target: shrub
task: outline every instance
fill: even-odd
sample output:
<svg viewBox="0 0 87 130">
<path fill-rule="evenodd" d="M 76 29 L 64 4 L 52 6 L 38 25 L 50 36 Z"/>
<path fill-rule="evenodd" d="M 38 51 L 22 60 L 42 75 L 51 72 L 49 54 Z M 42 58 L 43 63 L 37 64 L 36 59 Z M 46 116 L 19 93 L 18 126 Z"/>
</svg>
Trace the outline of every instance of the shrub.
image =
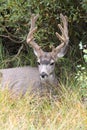
<svg viewBox="0 0 87 130">
<path fill-rule="evenodd" d="M 81 51 L 82 49 L 83 57 L 85 64 L 81 65 L 82 64 L 78 65 L 77 66 L 78 70 L 76 76 L 76 78 L 79 83 L 81 90 L 81 94 L 87 97 L 87 70 L 86 66 L 87 62 L 87 49 L 83 48 L 87 46 L 82 44 L 84 43 L 80 42 L 79 46 L 80 48 Z"/>
<path fill-rule="evenodd" d="M 64 1 L 66 0 L 61 1 L 61 0 L 58 1 L 54 0 L 53 1 L 47 0 L 42 1 L 38 0 L 29 1 L 29 0 L 24 1 L 22 0 L 13 0 L 15 1 L 9 0 L 3 0 L 5 1 L 1 1 L 2 6 L 0 6 L 0 14 L 1 12 L 0 19 L 0 33 L 1 31 L 0 38 L 1 39 L 0 42 L 5 48 L 5 49 L 11 57 L 9 58 L 12 58 L 18 51 L 21 45 L 23 44 L 24 46 L 20 54 L 27 55 L 28 50 L 28 48 L 30 53 L 31 51 L 31 49 L 29 49 L 26 45 L 26 37 L 29 30 L 29 23 L 31 14 L 33 13 L 37 14 L 38 12 L 40 15 L 40 16 L 37 23 L 38 27 L 38 30 L 35 36 L 36 37 L 36 41 L 41 45 L 43 49 L 48 51 L 50 50 L 50 46 L 54 44 L 56 47 L 58 44 L 58 40 L 55 35 L 55 32 L 58 31 L 57 25 L 59 21 L 59 14 L 62 13 L 67 15 L 69 20 L 69 28 L 70 44 L 72 47 L 69 55 L 72 55 L 68 58 L 72 61 L 72 59 L 74 60 L 78 60 L 78 58 L 81 58 L 81 54 L 79 50 L 78 52 L 78 44 L 84 36 L 84 33 L 87 37 L 86 30 L 86 28 L 85 28 L 87 20 L 86 17 L 87 8 L 86 4 L 86 0 L 79 1 L 77 0 L 74 1 L 70 0 Z M 14 59 L 14 63 L 12 60 L 12 66 L 15 66 L 19 65 L 21 64 L 16 64 L 14 65 L 15 61 Z M 34 56 L 32 55 L 31 54 L 30 59 L 34 59 Z M 28 63 L 26 61 L 25 64 L 22 63 L 22 65 L 25 65 Z M 32 61 L 34 64 L 34 60 Z M 77 56 L 77 57 L 75 56 L 76 54 Z M 69 58 L 72 57 L 71 59 Z M 21 57 L 20 60 L 21 62 Z"/>
</svg>

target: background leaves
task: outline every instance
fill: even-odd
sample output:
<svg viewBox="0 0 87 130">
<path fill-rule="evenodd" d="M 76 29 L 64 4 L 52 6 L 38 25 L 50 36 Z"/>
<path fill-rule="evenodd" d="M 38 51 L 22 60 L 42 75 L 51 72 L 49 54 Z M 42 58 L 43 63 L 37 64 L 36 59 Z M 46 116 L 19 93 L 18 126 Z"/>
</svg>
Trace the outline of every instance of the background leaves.
<svg viewBox="0 0 87 130">
<path fill-rule="evenodd" d="M 35 14 L 39 13 L 39 18 L 37 22 L 38 29 L 36 35 L 35 33 L 35 38 L 38 44 L 40 44 L 45 51 L 49 51 L 51 50 L 50 46 L 55 45 L 56 46 L 61 43 L 58 40 L 55 35 L 55 32 L 59 32 L 59 30 L 56 25 L 60 22 L 59 15 L 61 13 L 68 16 L 69 25 L 70 49 L 68 52 L 67 60 L 68 58 L 70 62 L 75 61 L 76 64 L 83 62 L 82 52 L 79 48 L 79 44 L 82 40 L 83 45 L 87 45 L 87 28 L 86 30 L 87 22 L 87 4 L 86 0 L 59 0 L 52 0 L 54 1 L 48 0 L 43 0 L 45 1 L 37 0 L 12 0 L 0 0 L 0 43 L 2 47 L 4 50 L 4 59 L 10 59 L 14 57 L 17 53 L 20 47 L 23 45 L 23 49 L 22 49 L 18 58 L 9 62 L 5 66 L 5 62 L 1 63 L 1 69 L 2 67 L 2 66 L 9 67 L 17 66 L 21 66 L 29 64 L 34 65 L 35 63 L 35 59 L 31 48 L 28 47 L 26 43 L 26 37 L 28 33 L 30 26 L 30 18 L 32 13 L 36 13 Z M 21 62 L 24 58 L 25 62 Z M 20 59 L 20 63 L 19 61 L 18 59 Z M 28 60 L 28 61 L 25 60 L 29 59 Z"/>
</svg>

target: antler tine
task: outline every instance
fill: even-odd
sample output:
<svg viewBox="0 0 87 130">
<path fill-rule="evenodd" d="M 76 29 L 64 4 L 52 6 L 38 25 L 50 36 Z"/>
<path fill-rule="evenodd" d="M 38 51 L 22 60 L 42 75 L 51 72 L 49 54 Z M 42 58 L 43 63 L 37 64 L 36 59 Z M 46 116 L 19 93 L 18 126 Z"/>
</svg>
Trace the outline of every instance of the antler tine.
<svg viewBox="0 0 87 130">
<path fill-rule="evenodd" d="M 42 53 L 43 52 L 41 48 L 34 40 L 34 34 L 37 30 L 37 27 L 35 27 L 35 24 L 39 16 L 39 14 L 35 16 L 36 15 L 32 14 L 31 19 L 31 25 L 30 30 L 27 37 L 27 44 L 31 45 L 31 47 L 38 53 L 39 57 Z"/>
<path fill-rule="evenodd" d="M 60 17 L 63 23 L 64 30 L 64 34 L 67 39 L 68 37 L 68 20 L 67 16 L 62 16 L 64 15 L 60 14 Z"/>
<path fill-rule="evenodd" d="M 61 24 L 58 24 L 58 26 L 62 33 L 62 37 L 59 33 L 56 32 L 56 36 L 58 37 L 60 41 L 65 43 L 67 43 L 65 42 L 69 40 L 68 33 L 68 25 L 67 16 L 62 16 L 64 15 L 60 14 L 60 17 L 62 21 L 63 25 L 63 28 Z"/>
<path fill-rule="evenodd" d="M 58 25 L 59 28 L 62 34 L 61 36 L 57 31 L 56 34 L 57 38 L 58 37 L 61 42 L 61 44 L 52 50 L 55 54 L 56 56 L 56 52 L 57 54 L 60 50 L 62 48 L 67 45 L 69 41 L 68 32 L 68 22 L 67 17 L 62 15 L 63 14 L 60 14 L 60 18 L 62 22 L 63 25 L 59 24 Z"/>
<path fill-rule="evenodd" d="M 39 14 L 36 15 L 36 16 L 33 14 L 32 13 L 31 20 L 31 26 L 30 30 L 33 30 L 31 29 L 35 28 L 35 23 L 37 20 L 39 16 Z"/>
</svg>

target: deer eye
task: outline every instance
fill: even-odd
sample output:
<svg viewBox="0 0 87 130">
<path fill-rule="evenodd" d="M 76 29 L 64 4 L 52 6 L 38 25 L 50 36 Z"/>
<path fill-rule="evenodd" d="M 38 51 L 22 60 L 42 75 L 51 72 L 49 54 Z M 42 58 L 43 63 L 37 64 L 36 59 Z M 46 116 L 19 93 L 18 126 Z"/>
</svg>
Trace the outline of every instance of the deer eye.
<svg viewBox="0 0 87 130">
<path fill-rule="evenodd" d="M 37 62 L 38 65 L 40 65 L 40 62 Z"/>
<path fill-rule="evenodd" d="M 50 66 L 54 65 L 54 62 L 53 62 L 49 64 L 52 65 Z"/>
</svg>

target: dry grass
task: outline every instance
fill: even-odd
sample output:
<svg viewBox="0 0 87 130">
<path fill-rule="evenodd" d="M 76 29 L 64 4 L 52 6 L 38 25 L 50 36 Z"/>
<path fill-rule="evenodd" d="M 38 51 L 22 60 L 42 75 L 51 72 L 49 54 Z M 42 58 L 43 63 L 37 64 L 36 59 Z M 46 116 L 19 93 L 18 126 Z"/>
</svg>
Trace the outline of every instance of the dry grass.
<svg viewBox="0 0 87 130">
<path fill-rule="evenodd" d="M 66 90 L 64 87 L 63 90 L 60 100 L 52 98 L 51 95 L 49 97 L 43 96 L 45 97 L 39 97 L 29 96 L 27 93 L 23 98 L 11 99 L 8 91 L 7 90 L 3 91 L 0 91 L 0 130 L 87 130 L 87 112 L 86 108 L 82 102 L 80 100 L 79 96 L 79 92 Z"/>
</svg>

